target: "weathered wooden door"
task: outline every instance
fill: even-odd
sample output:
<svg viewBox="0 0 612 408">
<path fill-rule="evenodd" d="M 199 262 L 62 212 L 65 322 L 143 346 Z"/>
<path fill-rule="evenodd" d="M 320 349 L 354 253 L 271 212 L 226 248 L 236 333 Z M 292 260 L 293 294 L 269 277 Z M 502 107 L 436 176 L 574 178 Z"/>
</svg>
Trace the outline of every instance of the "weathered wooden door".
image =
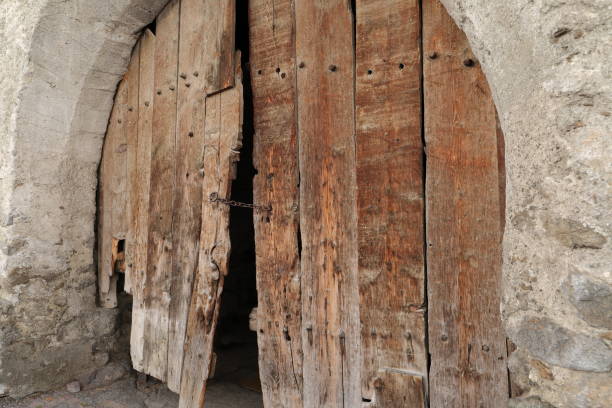
<svg viewBox="0 0 612 408">
<path fill-rule="evenodd" d="M 134 50 L 127 74 L 120 84 L 105 140 L 100 172 L 98 237 L 99 241 L 99 293 L 101 306 L 116 307 L 117 271 L 125 274 L 125 290 L 133 295 L 131 354 L 135 369 L 166 382 L 170 389 L 181 394 L 181 407 L 198 407 L 203 404 L 221 293 L 227 268 L 230 247 L 228 226 L 229 214 L 227 207 L 209 198 L 213 195 L 220 198 L 228 197 L 241 143 L 242 111 L 242 81 L 240 69 L 240 54 L 234 48 L 235 0 L 206 1 L 196 0 L 172 0 L 156 19 L 155 32 L 146 29 Z"/>
<path fill-rule="evenodd" d="M 251 69 L 255 116 L 255 201 L 273 206 L 272 214 L 255 215 L 258 288 L 258 336 L 262 387 L 267 407 L 424 407 L 429 399 L 431 407 L 502 407 L 507 396 L 505 339 L 499 315 L 503 189 L 495 109 L 486 80 L 462 32 L 455 25 L 438 0 L 275 0 L 250 0 Z"/>
<path fill-rule="evenodd" d="M 287 408 L 352 407 L 504 407 L 507 392 L 505 339 L 499 315 L 503 218 L 503 142 L 489 88 L 466 39 L 437 0 L 252 0 L 238 5 L 249 8 L 250 68 L 254 113 L 255 202 L 273 210 L 254 214 L 258 294 L 257 325 L 261 382 L 265 406 Z M 131 349 L 134 368 L 167 382 L 170 389 L 181 394 L 180 408 L 202 408 L 229 252 L 228 209 L 214 199 L 228 197 L 240 145 L 243 103 L 239 53 L 234 50 L 235 8 L 234 0 L 172 0 L 156 20 L 156 31 L 144 31 L 117 94 L 104 146 L 99 189 L 99 289 L 101 306 L 115 307 L 118 272 L 125 274 L 125 288 L 134 298 Z"/>
</svg>

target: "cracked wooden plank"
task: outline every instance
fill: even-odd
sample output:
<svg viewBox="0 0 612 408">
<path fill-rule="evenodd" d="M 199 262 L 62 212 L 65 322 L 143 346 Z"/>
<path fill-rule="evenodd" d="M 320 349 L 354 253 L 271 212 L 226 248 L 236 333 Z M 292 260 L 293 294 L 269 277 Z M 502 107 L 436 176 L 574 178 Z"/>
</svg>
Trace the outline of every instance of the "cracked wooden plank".
<svg viewBox="0 0 612 408">
<path fill-rule="evenodd" d="M 299 160 L 300 182 L 300 221 L 302 240 L 301 266 L 302 306 L 302 341 L 304 353 L 303 374 L 304 407 L 357 407 L 361 405 L 361 342 L 359 318 L 359 301 L 354 116 L 354 68 L 353 19 L 349 1 L 344 0 L 295 2 L 296 42 Z"/>
<path fill-rule="evenodd" d="M 408 371 L 391 369 L 388 368 L 379 370 L 373 381 L 375 408 L 394 408 L 425 407 L 426 403 L 423 376 Z"/>
<path fill-rule="evenodd" d="M 423 182 L 423 147 L 421 133 L 421 68 L 420 45 L 420 9 L 418 0 L 356 0 L 356 147 L 359 225 L 359 260 L 361 332 L 363 352 L 362 398 L 374 399 L 374 381 L 382 367 L 392 367 L 415 372 L 426 378 L 427 372 L 427 351 L 425 341 L 424 199 Z M 392 376 L 393 385 L 377 390 L 387 401 L 400 401 L 411 386 L 417 386 L 422 394 L 422 383 L 413 381 L 411 376 Z M 396 405 L 384 406 L 422 407 L 424 402 L 420 399 Z"/>
<path fill-rule="evenodd" d="M 202 182 L 199 172 L 203 164 L 205 108 L 205 94 L 234 85 L 234 19 L 235 9 L 233 0 L 206 2 L 199 0 L 181 0 L 178 69 L 179 75 L 177 91 L 176 174 L 176 181 L 173 217 L 173 265 L 172 269 L 168 352 L 168 387 L 175 392 L 180 392 L 180 386 L 185 336 L 194 275 L 197 267 L 202 204 Z"/>
<path fill-rule="evenodd" d="M 302 364 L 300 267 L 298 243 L 299 223 L 299 181 L 297 157 L 295 60 L 293 0 L 285 0 L 272 3 L 266 0 L 254 0 L 249 3 L 250 38 L 251 48 L 250 60 L 251 64 L 254 113 L 254 165 L 258 172 L 254 179 L 254 199 L 256 203 L 272 206 L 273 212 L 254 212 L 257 273 L 258 302 L 257 315 L 258 329 L 259 369 L 265 406 L 273 407 L 302 407 Z"/>
<path fill-rule="evenodd" d="M 126 224 L 127 230 L 125 245 L 125 271 L 124 290 L 128 293 L 132 294 L 132 279 L 133 255 L 136 243 L 135 240 L 135 233 L 133 220 L 137 212 L 138 199 L 135 194 L 137 188 L 136 184 L 138 180 L 137 152 L 138 146 L 139 91 L 140 85 L 140 45 L 142 40 L 139 40 L 132 53 L 131 59 L 126 76 L 128 82 L 127 109 L 126 118 L 127 122 L 126 127 L 127 151 L 126 180 L 127 184 L 126 188 L 127 214 Z"/>
<path fill-rule="evenodd" d="M 170 282 L 172 267 L 173 221 L 172 223 L 175 180 L 176 89 L 177 83 L 179 12 L 180 0 L 172 0 L 156 19 L 156 40 L 153 121 L 150 186 L 148 252 L 147 272 L 144 290 L 145 311 L 144 342 L 145 372 L 162 381 L 166 381 L 167 376 Z"/>
<path fill-rule="evenodd" d="M 501 407 L 507 404 L 508 390 L 505 335 L 502 327 L 499 307 L 501 294 L 501 210 L 496 112 L 486 79 L 463 34 L 438 0 L 423 0 L 424 54 L 428 57 L 424 62 L 425 130 L 427 153 L 427 169 L 426 173 L 429 319 L 429 348 L 431 355 L 430 382 L 430 406 L 459 407 Z"/>
<path fill-rule="evenodd" d="M 219 313 L 220 299 L 229 265 L 230 240 L 229 233 L 229 207 L 218 202 L 211 202 L 208 197 L 215 192 L 222 198 L 229 198 L 231 191 L 231 182 L 235 175 L 235 167 L 238 160 L 242 137 L 243 94 L 240 73 L 235 80 L 235 87 L 207 97 L 204 145 L 204 165 L 199 177 L 203 177 L 202 225 L 200 237 L 199 259 L 190 306 L 186 336 L 179 407 L 184 408 L 203 408 L 207 381 L 210 374 L 214 336 Z M 235 61 L 241 61 L 238 55 Z"/>
<path fill-rule="evenodd" d="M 130 227 L 133 232 L 134 245 L 128 244 L 128 256 L 131 260 L 131 273 L 133 302 L 132 311 L 132 320 L 130 344 L 130 353 L 134 369 L 143 372 L 145 367 L 144 356 L 144 328 L 146 311 L 144 301 L 144 287 L 146 278 L 148 245 L 149 199 L 151 156 L 151 143 L 153 118 L 155 56 L 155 36 L 148 28 L 143 34 L 140 45 L 140 59 L 138 117 L 138 135 L 136 157 L 136 179 L 131 188 L 130 197 L 134 204 Z"/>
</svg>

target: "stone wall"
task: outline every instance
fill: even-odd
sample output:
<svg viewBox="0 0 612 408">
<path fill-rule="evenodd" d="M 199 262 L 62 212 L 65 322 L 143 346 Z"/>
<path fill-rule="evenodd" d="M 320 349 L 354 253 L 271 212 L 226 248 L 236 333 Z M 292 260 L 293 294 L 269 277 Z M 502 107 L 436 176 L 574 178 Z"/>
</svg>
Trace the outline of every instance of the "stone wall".
<svg viewBox="0 0 612 408">
<path fill-rule="evenodd" d="M 117 311 L 95 308 L 96 278 L 94 262 L 94 230 L 96 177 L 102 142 L 117 83 L 126 68 L 133 45 L 141 28 L 153 19 L 167 0 L 3 0 L 0 4 L 0 253 L 0 394 L 19 396 L 63 384 L 106 363 L 116 340 Z"/>
<path fill-rule="evenodd" d="M 504 244 L 504 318 L 514 351 L 510 359 L 514 407 L 604 407 L 610 396 L 612 357 L 612 273 L 610 185 L 612 170 L 610 79 L 612 6 L 608 0 L 441 0 L 466 33 L 490 83 L 506 137 L 507 189 L 507 220 Z M 3 0 L 0 6 L 0 290 L 0 393 L 18 396 L 60 385 L 105 363 L 116 339 L 116 312 L 95 308 L 94 228 L 96 175 L 100 151 L 116 85 L 127 64 L 138 30 L 154 18 L 166 0 Z"/>
</svg>

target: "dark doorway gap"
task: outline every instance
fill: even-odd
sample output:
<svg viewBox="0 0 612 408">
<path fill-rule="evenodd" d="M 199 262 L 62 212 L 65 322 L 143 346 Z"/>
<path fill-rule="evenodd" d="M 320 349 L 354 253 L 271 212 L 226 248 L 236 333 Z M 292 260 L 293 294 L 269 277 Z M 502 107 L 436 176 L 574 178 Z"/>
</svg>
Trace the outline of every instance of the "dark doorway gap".
<svg viewBox="0 0 612 408">
<path fill-rule="evenodd" d="M 229 272 L 225 281 L 214 348 L 216 356 L 215 372 L 211 381 L 227 381 L 255 391 L 261 391 L 258 374 L 257 333 L 249 329 L 249 317 L 252 310 L 257 304 L 255 246 L 253 211 L 247 208 L 230 207 L 230 238 L 232 246 L 229 263 Z M 256 173 L 253 163 L 253 139 L 254 131 L 252 93 L 249 66 L 249 39 L 248 8 L 245 4 L 236 8 L 236 48 L 242 52 L 242 62 L 244 102 L 243 140 L 235 179 L 232 184 L 231 199 L 247 203 L 253 203 L 253 178 Z"/>
</svg>

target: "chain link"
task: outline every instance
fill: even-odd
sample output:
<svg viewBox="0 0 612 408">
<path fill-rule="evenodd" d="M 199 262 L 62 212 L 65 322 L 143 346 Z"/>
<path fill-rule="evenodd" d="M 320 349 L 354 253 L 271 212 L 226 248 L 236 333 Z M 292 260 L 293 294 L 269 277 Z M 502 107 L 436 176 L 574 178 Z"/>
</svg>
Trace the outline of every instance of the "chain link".
<svg viewBox="0 0 612 408">
<path fill-rule="evenodd" d="M 240 202 L 232 200 L 225 199 L 219 197 L 218 193 L 214 192 L 210 194 L 209 199 L 212 202 L 218 202 L 229 206 L 254 209 L 255 211 L 268 212 L 272 211 L 271 205 L 265 206 Z"/>
</svg>

